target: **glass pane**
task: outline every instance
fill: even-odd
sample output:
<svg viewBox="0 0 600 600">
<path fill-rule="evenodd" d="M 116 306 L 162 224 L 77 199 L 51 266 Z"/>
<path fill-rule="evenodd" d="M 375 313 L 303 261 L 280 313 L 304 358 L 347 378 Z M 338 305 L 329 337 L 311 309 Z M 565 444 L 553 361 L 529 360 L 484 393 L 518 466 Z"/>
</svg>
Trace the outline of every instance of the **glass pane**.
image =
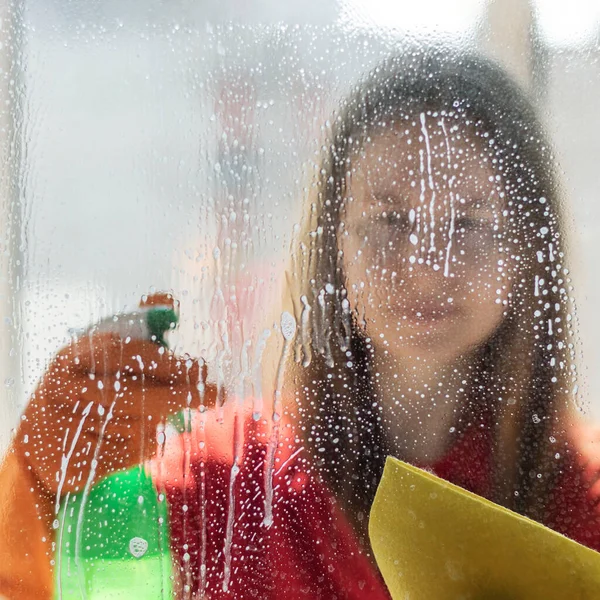
<svg viewBox="0 0 600 600">
<path fill-rule="evenodd" d="M 455 505 L 423 491 L 438 479 L 418 479 L 425 471 L 493 503 L 476 510 L 508 509 L 599 551 L 597 431 L 598 404 L 596 278 L 598 120 L 596 114 L 599 12 L 587 2 L 554 7 L 545 2 L 422 1 L 418 6 L 381 0 L 269 3 L 68 2 L 64 0 L 24 0 L 1 4 L 0 51 L 1 138 L 0 375 L 5 397 L 0 406 L 0 595 L 9 598 L 358 598 L 479 596 L 473 594 L 566 597 L 552 577 L 532 591 L 538 563 L 564 584 L 558 563 L 582 566 L 576 546 L 548 537 L 534 553 L 524 532 L 516 542 L 502 526 L 490 543 L 483 527 L 463 543 L 451 514 L 469 514 L 469 495 Z M 400 495 L 387 501 L 388 530 L 379 536 L 372 507 L 388 455 L 414 466 L 416 508 Z M 491 543 L 517 557 L 515 578 L 468 552 Z M 401 550 L 379 550 L 385 535 Z M 433 569 L 427 557 L 438 556 L 445 566 Z"/>
</svg>

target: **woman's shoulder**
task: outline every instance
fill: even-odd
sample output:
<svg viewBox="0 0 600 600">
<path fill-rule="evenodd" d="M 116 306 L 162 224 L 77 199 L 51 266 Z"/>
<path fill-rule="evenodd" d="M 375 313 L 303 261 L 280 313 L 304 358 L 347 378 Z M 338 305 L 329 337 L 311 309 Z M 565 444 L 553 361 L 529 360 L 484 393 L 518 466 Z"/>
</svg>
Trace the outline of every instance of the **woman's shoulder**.
<svg viewBox="0 0 600 600">
<path fill-rule="evenodd" d="M 570 456 L 567 462 L 568 467 L 577 478 L 578 482 L 585 488 L 589 496 L 600 499 L 600 423 L 579 418 L 571 422 L 565 447 Z M 556 449 L 559 456 L 561 449 Z"/>
<path fill-rule="evenodd" d="M 594 504 L 596 511 L 600 513 L 600 423 L 581 420 L 572 427 L 571 442 L 575 455 L 578 468 L 581 474 L 582 482 L 586 489 L 588 497 Z"/>
<path fill-rule="evenodd" d="M 577 419 L 570 424 L 564 448 L 557 448 L 557 460 L 562 459 L 562 466 L 552 499 L 548 506 L 552 521 L 550 525 L 561 533 L 591 548 L 600 551 L 600 424 L 581 419 Z"/>
<path fill-rule="evenodd" d="M 600 469 L 600 423 L 595 421 L 585 420 L 580 418 L 571 423 L 569 439 L 572 445 L 586 462 L 589 467 L 595 469 Z"/>
</svg>

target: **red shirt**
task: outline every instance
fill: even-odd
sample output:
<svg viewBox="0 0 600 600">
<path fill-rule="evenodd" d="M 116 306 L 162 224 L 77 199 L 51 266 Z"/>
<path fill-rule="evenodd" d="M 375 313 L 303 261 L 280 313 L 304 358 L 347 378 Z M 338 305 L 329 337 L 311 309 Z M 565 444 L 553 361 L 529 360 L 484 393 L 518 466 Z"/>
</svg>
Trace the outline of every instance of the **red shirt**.
<svg viewBox="0 0 600 600">
<path fill-rule="evenodd" d="M 265 423 L 246 422 L 243 443 L 238 436 L 238 472 L 233 468 L 234 444 L 233 426 L 220 425 L 211 416 L 196 416 L 191 433 L 171 438 L 162 459 L 155 462 L 154 469 L 159 486 L 165 486 L 169 503 L 172 551 L 181 570 L 181 581 L 202 599 L 202 591 L 212 600 L 237 599 L 286 600 L 315 599 L 389 599 L 389 594 L 372 560 L 364 553 L 351 527 L 329 490 L 310 473 L 308 457 L 290 426 L 282 425 L 271 478 L 268 468 L 269 438 Z M 596 496 L 583 466 L 565 471 L 547 508 L 548 524 L 558 531 L 594 549 L 600 549 L 600 526 Z M 491 453 L 489 436 L 482 428 L 463 436 L 432 469 L 439 476 L 483 496 L 488 495 Z M 271 479 L 273 483 L 273 520 L 271 526 L 264 525 L 266 490 Z"/>
</svg>

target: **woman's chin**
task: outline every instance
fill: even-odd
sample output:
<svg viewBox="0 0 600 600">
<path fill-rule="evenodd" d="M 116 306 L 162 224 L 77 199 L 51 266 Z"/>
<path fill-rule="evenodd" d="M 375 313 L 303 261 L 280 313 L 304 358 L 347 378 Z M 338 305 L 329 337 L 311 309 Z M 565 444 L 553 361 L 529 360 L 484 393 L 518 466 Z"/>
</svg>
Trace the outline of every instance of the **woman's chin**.
<svg viewBox="0 0 600 600">
<path fill-rule="evenodd" d="M 403 327 L 394 339 L 390 339 L 389 333 L 384 338 L 384 346 L 391 356 L 395 357 L 399 360 L 427 360 L 433 362 L 445 362 L 460 357 L 469 345 L 468 341 L 462 341 L 461 326 L 448 324 L 446 327 L 413 328 Z"/>
</svg>

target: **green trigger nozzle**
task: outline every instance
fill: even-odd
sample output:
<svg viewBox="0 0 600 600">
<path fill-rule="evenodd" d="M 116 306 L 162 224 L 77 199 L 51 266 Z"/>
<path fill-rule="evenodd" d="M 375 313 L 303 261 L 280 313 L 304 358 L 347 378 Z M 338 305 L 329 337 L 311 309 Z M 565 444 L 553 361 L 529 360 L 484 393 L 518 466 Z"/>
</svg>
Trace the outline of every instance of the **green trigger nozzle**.
<svg viewBox="0 0 600 600">
<path fill-rule="evenodd" d="M 175 328 L 177 325 L 179 317 L 173 308 L 160 308 L 156 307 L 149 310 L 146 316 L 146 320 L 148 328 L 153 340 L 166 347 L 166 342 L 164 338 L 165 333 Z"/>
</svg>

